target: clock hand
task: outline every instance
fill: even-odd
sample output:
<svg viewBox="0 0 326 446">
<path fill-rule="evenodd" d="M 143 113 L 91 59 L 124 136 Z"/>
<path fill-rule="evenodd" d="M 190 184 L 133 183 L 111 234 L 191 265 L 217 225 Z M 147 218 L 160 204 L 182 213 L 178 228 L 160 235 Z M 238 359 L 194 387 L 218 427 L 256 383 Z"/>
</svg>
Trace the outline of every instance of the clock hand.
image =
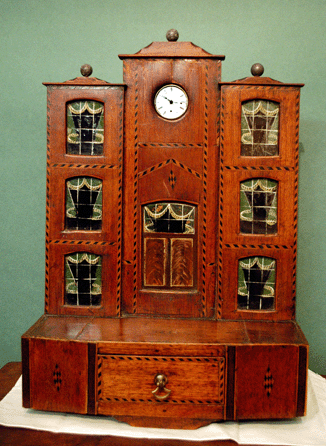
<svg viewBox="0 0 326 446">
<path fill-rule="evenodd" d="M 162 96 L 162 97 L 170 102 L 170 104 L 173 104 L 174 103 L 173 100 L 171 100 L 164 96 Z"/>
</svg>

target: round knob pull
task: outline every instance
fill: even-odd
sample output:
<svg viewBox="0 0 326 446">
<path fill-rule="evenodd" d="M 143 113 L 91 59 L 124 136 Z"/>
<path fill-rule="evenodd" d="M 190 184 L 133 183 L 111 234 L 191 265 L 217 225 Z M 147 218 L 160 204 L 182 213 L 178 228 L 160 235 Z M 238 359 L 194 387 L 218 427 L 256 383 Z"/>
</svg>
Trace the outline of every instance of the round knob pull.
<svg viewBox="0 0 326 446">
<path fill-rule="evenodd" d="M 154 379 L 154 382 L 156 386 L 157 386 L 155 390 L 152 391 L 152 393 L 155 397 L 157 400 L 161 401 L 165 399 L 167 399 L 171 392 L 172 391 L 168 389 L 164 386 L 166 385 L 168 381 L 167 377 L 163 374 L 157 374 Z M 165 394 L 161 395 L 158 393 L 161 393 L 164 392 L 164 393 Z"/>
</svg>

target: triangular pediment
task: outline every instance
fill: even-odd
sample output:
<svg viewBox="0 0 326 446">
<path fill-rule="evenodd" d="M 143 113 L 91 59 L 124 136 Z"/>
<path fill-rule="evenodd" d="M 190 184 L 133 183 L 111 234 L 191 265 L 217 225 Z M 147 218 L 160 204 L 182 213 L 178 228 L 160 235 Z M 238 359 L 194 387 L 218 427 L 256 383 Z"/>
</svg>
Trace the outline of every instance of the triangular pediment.
<svg viewBox="0 0 326 446">
<path fill-rule="evenodd" d="M 123 54 L 119 55 L 119 59 L 134 58 L 154 58 L 158 57 L 181 58 L 185 57 L 190 58 L 212 58 L 222 60 L 226 57 L 222 55 L 213 55 L 209 53 L 201 48 L 195 45 L 191 42 L 154 42 L 134 54 L 129 55 Z"/>
</svg>

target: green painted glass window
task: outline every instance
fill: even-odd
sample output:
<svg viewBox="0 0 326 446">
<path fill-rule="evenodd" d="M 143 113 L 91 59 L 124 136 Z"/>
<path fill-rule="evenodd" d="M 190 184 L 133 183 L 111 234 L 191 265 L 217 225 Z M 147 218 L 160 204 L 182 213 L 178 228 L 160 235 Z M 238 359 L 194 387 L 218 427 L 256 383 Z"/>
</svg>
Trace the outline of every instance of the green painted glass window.
<svg viewBox="0 0 326 446">
<path fill-rule="evenodd" d="M 84 306 L 97 306 L 101 304 L 102 286 L 102 260 L 100 256 L 85 252 L 79 252 L 65 256 L 65 305 Z"/>
<path fill-rule="evenodd" d="M 241 124 L 241 156 L 276 156 L 279 152 L 279 134 L 279 104 L 273 101 L 261 100 L 258 99 L 242 103 Z"/>
<path fill-rule="evenodd" d="M 66 181 L 66 230 L 100 230 L 102 223 L 102 180 L 91 177 L 75 177 Z"/>
<path fill-rule="evenodd" d="M 277 181 L 261 178 L 257 178 L 240 182 L 240 232 L 246 234 L 276 234 L 277 230 L 277 201 L 278 185 Z"/>
<path fill-rule="evenodd" d="M 67 154 L 76 155 L 103 155 L 104 129 L 104 108 L 102 103 L 95 101 L 84 100 L 67 103 Z"/>
<path fill-rule="evenodd" d="M 173 233 L 194 234 L 195 230 L 194 224 L 195 214 L 195 207 L 186 204 L 161 202 L 144 206 L 144 232 L 162 232 Z"/>
<path fill-rule="evenodd" d="M 249 257 L 239 260 L 238 269 L 238 310 L 275 310 L 275 293 L 276 271 L 276 260 L 268 257 Z"/>
</svg>

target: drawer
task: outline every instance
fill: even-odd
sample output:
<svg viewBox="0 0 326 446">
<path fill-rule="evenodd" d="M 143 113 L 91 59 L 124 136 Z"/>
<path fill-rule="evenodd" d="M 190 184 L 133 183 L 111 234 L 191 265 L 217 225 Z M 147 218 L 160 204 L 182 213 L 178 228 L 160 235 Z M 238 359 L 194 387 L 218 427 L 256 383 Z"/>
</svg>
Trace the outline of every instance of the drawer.
<svg viewBox="0 0 326 446">
<path fill-rule="evenodd" d="M 225 357 L 192 357 L 113 355 L 98 355 L 98 381 L 97 385 L 98 405 L 98 413 L 109 415 L 115 415 L 164 416 L 168 417 L 186 414 L 191 410 L 191 416 L 212 419 L 222 419 L 224 415 L 225 383 Z"/>
</svg>

